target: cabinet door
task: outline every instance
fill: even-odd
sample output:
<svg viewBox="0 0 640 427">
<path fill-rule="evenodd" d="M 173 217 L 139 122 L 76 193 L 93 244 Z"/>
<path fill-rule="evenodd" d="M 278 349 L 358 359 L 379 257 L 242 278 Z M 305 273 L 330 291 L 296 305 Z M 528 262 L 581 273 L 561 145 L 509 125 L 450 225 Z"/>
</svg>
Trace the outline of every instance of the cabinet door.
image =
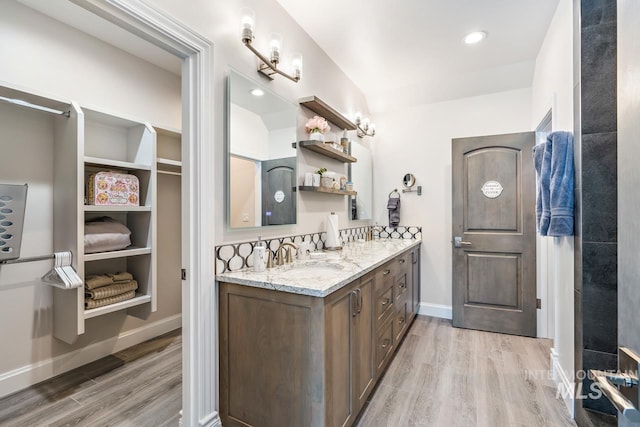
<svg viewBox="0 0 640 427">
<path fill-rule="evenodd" d="M 338 427 L 350 424 L 356 413 L 351 394 L 353 377 L 351 360 L 352 334 L 352 326 L 354 322 L 354 314 L 357 314 L 354 306 L 357 300 L 355 291 L 352 286 L 330 303 L 327 309 L 327 321 L 328 325 L 326 347 L 328 356 L 326 369 L 328 379 L 327 402 L 327 410 L 326 415 L 329 426 Z"/>
<path fill-rule="evenodd" d="M 420 248 L 417 248 L 412 251 L 411 277 L 412 295 L 412 315 L 414 316 L 418 313 L 420 301 L 420 290 L 421 286 L 420 277 Z"/>
<path fill-rule="evenodd" d="M 373 385 L 375 369 L 374 364 L 374 333 L 373 328 L 374 320 L 373 315 L 374 275 L 370 274 L 362 278 L 358 287 L 355 295 L 358 299 L 356 315 L 352 317 L 353 321 L 353 340 L 354 346 L 353 350 L 354 357 L 353 361 L 354 373 L 354 394 L 353 398 L 356 406 L 355 411 L 357 413 L 363 405 Z"/>
</svg>

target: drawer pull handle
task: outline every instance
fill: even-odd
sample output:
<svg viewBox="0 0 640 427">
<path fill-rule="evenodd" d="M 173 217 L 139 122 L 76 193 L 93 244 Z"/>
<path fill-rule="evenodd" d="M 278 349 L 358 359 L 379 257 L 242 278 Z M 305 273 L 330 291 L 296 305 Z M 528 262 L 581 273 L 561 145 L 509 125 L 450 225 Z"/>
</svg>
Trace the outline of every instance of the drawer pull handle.
<svg viewBox="0 0 640 427">
<path fill-rule="evenodd" d="M 388 269 L 386 270 L 384 270 L 383 275 L 387 275 L 390 274 L 390 270 Z"/>
<path fill-rule="evenodd" d="M 381 347 L 383 349 L 384 349 L 390 344 L 390 340 L 389 339 L 385 339 L 382 344 Z"/>
<path fill-rule="evenodd" d="M 385 298 L 382 302 L 382 306 L 385 306 L 390 303 L 391 299 L 390 301 L 390 298 Z"/>
<path fill-rule="evenodd" d="M 400 318 L 398 321 L 399 324 L 403 324 L 405 321 L 405 319 L 404 318 Z"/>
<path fill-rule="evenodd" d="M 400 283 L 399 287 L 403 289 L 406 289 L 406 283 L 402 282 L 404 283 Z"/>
<path fill-rule="evenodd" d="M 403 264 L 407 261 L 404 259 L 400 259 L 399 262 L 401 264 Z"/>
</svg>

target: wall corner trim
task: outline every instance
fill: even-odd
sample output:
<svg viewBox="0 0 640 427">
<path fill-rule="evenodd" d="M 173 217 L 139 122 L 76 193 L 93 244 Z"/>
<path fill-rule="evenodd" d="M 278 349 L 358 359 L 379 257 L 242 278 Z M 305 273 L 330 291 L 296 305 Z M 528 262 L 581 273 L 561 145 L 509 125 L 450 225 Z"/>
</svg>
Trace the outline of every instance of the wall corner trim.
<svg viewBox="0 0 640 427">
<path fill-rule="evenodd" d="M 452 320 L 452 306 L 436 304 L 421 302 L 419 308 L 418 314 L 433 317 L 447 319 Z"/>
<path fill-rule="evenodd" d="M 116 337 L 101 341 L 55 357 L 32 364 L 26 365 L 0 375 L 0 397 L 3 397 L 53 377 L 97 360 L 181 327 L 183 318 L 178 314 L 135 329 L 124 332 Z"/>
<path fill-rule="evenodd" d="M 550 358 L 551 374 L 553 382 L 557 385 L 557 394 L 560 394 L 569 412 L 572 419 L 575 419 L 575 392 L 576 388 L 575 383 L 571 382 L 567 376 L 565 371 L 562 367 L 559 360 L 559 355 L 555 349 L 556 348 L 550 348 Z"/>
</svg>

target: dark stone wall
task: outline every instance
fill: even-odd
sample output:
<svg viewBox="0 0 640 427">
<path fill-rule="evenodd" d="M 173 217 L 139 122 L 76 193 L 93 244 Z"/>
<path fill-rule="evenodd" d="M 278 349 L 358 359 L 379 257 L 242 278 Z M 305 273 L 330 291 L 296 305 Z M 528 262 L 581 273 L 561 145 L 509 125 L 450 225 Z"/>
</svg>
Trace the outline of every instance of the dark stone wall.
<svg viewBox="0 0 640 427">
<path fill-rule="evenodd" d="M 574 32 L 578 41 L 579 69 L 578 81 L 574 89 L 576 138 L 576 203 L 577 209 L 575 247 L 575 364 L 576 374 L 593 369 L 617 369 L 617 198 L 617 29 L 616 0 L 580 0 L 578 10 L 579 15 Z M 576 420 L 579 426 L 590 425 L 587 409 L 615 415 L 615 409 L 604 396 L 596 400 L 588 398 L 576 400 Z M 583 395 L 588 395 L 591 380 L 586 379 L 582 385 Z"/>
</svg>

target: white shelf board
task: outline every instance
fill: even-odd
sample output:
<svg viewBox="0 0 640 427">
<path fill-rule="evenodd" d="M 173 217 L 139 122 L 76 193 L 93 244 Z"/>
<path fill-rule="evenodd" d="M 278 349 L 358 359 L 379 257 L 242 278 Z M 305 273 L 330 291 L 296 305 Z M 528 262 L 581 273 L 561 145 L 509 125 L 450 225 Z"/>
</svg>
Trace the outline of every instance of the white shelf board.
<svg viewBox="0 0 640 427">
<path fill-rule="evenodd" d="M 86 261 L 92 261 L 119 258 L 142 255 L 151 254 L 151 248 L 143 247 L 134 247 L 126 249 L 115 251 L 104 252 L 85 254 L 84 259 Z"/>
<path fill-rule="evenodd" d="M 140 305 L 151 302 L 151 295 L 136 294 L 136 296 L 132 299 L 97 308 L 86 310 L 84 312 L 84 318 L 87 319 L 122 310 L 132 307 Z"/>
<path fill-rule="evenodd" d="M 85 212 L 151 212 L 151 206 L 113 206 L 91 205 L 84 205 Z"/>
<path fill-rule="evenodd" d="M 162 158 L 158 157 L 157 160 L 157 164 L 160 165 L 165 165 L 178 167 L 182 167 L 182 162 L 178 160 L 175 160 L 166 158 Z"/>
<path fill-rule="evenodd" d="M 121 169 L 132 170 L 151 170 L 151 165 L 142 164 L 103 158 L 93 157 L 89 156 L 85 156 L 84 161 L 86 165 L 104 166 L 117 168 Z"/>
</svg>

